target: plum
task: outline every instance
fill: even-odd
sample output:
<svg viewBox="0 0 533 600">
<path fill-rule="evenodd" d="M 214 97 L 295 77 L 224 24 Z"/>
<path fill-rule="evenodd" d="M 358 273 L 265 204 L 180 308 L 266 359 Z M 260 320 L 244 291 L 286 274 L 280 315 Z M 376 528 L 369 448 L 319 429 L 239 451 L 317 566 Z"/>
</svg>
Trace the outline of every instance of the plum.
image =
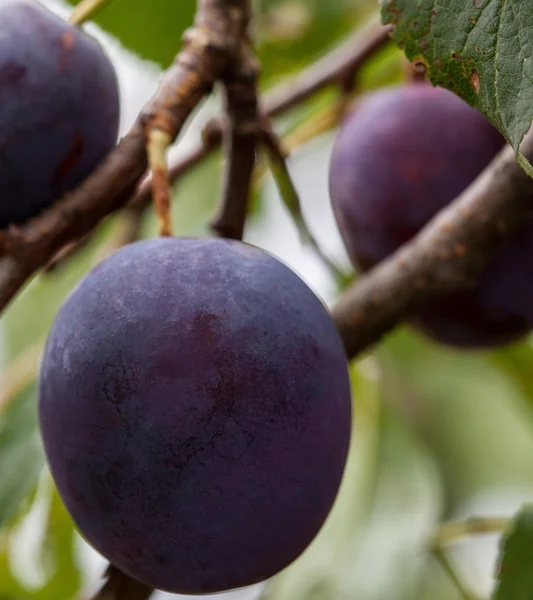
<svg viewBox="0 0 533 600">
<path fill-rule="evenodd" d="M 48 462 L 63 501 L 84 537 L 117 568 L 149 586 L 175 593 L 210 593 L 249 585 L 271 577 L 295 560 L 317 535 L 332 508 L 342 479 L 351 435 L 351 397 L 346 355 L 335 325 L 320 300 L 296 274 L 269 254 L 241 242 L 213 239 L 161 238 L 133 243 L 117 251 L 86 276 L 62 306 L 47 339 L 39 376 L 39 410 L 41 431 Z"/>
<path fill-rule="evenodd" d="M 117 78 L 112 65 L 98 42 L 79 29 L 69 24 L 37 2 L 30 0 L 3 2 L 0 12 L 0 227 L 23 223 L 40 212 L 84 180 L 116 144 L 119 124 L 119 94 Z"/>
<path fill-rule="evenodd" d="M 369 270 L 412 238 L 441 210 L 456 198 L 480 173 L 503 147 L 506 141 L 484 116 L 450 91 L 420 82 L 370 92 L 360 100 L 340 128 L 330 157 L 329 186 L 331 203 L 343 239 L 354 265 L 364 271 Z M 533 224 L 529 220 L 505 246 L 500 249 L 481 275 L 474 289 L 467 292 L 444 294 L 415 316 L 412 324 L 435 341 L 458 348 L 488 348 L 513 342 L 528 334 L 533 327 Z"/>
</svg>

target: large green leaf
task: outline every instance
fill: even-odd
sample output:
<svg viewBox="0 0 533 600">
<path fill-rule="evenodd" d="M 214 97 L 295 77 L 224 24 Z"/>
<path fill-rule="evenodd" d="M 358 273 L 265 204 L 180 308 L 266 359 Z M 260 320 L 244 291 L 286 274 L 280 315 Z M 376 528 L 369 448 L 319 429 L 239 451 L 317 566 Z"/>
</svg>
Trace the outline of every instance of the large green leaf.
<svg viewBox="0 0 533 600">
<path fill-rule="evenodd" d="M 394 24 L 394 39 L 405 51 L 408 58 L 425 64 L 430 78 L 434 83 L 452 90 L 472 105 L 480 109 L 504 135 L 516 150 L 530 126 L 533 114 L 533 2 L 512 0 L 384 0 L 382 12 L 384 22 Z"/>
<path fill-rule="evenodd" d="M 493 595 L 493 600 L 530 600 L 533 596 L 533 505 L 528 505 L 523 508 L 516 517 L 513 528 L 502 544 L 501 558 L 499 566 L 498 582 Z"/>
</svg>

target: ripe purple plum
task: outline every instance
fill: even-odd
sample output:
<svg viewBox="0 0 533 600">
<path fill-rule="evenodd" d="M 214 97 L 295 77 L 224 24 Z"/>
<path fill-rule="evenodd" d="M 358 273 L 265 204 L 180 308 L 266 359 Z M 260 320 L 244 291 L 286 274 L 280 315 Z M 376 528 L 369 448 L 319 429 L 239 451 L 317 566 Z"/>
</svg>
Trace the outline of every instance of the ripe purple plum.
<svg viewBox="0 0 533 600">
<path fill-rule="evenodd" d="M 426 82 L 381 89 L 364 96 L 342 125 L 334 144 L 330 161 L 329 184 L 332 207 L 343 239 L 354 266 L 366 272 L 411 239 L 441 210 L 454 200 L 481 172 L 504 146 L 505 140 L 484 116 L 448 90 L 434 87 Z M 481 349 L 511 343 L 528 334 L 533 327 L 533 225 L 529 221 L 494 257 L 483 272 L 475 288 L 467 292 L 444 294 L 415 316 L 412 324 L 435 341 L 458 348 Z"/>
<path fill-rule="evenodd" d="M 0 8 L 0 194 L 0 227 L 22 223 L 35 216 L 85 179 L 116 144 L 119 124 L 119 95 L 117 78 L 112 65 L 98 42 L 79 29 L 69 24 L 37 2 L 30 0 L 4 2 Z"/>
<path fill-rule="evenodd" d="M 47 340 L 39 378 L 39 411 L 42 436 L 50 468 L 65 505 L 87 541 L 119 569 L 149 586 L 175 593 L 210 593 L 246 586 L 269 578 L 294 561 L 318 534 L 335 501 L 344 471 L 351 434 L 351 393 L 345 351 L 333 321 L 320 300 L 296 274 L 269 254 L 241 242 L 213 239 L 162 238 L 134 243 L 122 248 L 90 272 L 61 307 Z"/>
</svg>

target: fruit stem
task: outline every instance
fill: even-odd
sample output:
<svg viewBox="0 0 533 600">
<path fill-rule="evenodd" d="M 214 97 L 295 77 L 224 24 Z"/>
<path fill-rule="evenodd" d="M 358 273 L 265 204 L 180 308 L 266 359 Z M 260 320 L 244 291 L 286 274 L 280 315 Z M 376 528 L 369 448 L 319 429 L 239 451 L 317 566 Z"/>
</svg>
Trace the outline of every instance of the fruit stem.
<svg viewBox="0 0 533 600">
<path fill-rule="evenodd" d="M 151 128 L 148 135 L 147 151 L 149 164 L 152 174 L 153 199 L 159 223 L 159 230 L 160 236 L 165 237 L 172 236 L 172 229 L 170 215 L 170 188 L 167 163 L 167 150 L 172 142 L 172 137 L 166 132 L 157 128 Z"/>
<path fill-rule="evenodd" d="M 69 22 L 74 25 L 79 26 L 91 19 L 94 15 L 108 4 L 109 4 L 111 0 L 82 0 L 73 11 L 70 16 Z"/>
</svg>

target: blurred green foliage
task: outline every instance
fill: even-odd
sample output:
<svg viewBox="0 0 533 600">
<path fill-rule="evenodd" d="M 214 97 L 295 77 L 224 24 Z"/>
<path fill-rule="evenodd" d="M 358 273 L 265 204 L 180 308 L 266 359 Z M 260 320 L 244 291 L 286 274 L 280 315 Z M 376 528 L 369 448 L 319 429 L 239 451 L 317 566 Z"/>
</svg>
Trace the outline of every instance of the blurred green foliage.
<svg viewBox="0 0 533 600">
<path fill-rule="evenodd" d="M 304 555 L 269 585 L 264 598 L 270 600 L 454 600 L 458 595 L 426 553 L 429 536 L 443 519 L 451 518 L 478 494 L 506 486 L 522 486 L 533 490 L 533 348 L 529 341 L 490 353 L 462 353 L 439 347 L 403 326 L 365 357 L 352 364 L 355 433 L 342 491 L 325 528 Z M 0 408 L 0 600 L 67 600 L 79 596 L 84 572 L 75 552 L 77 534 L 50 481 L 46 470 L 37 428 L 37 389 L 34 381 Z M 263 0 L 256 2 L 255 30 L 262 67 L 261 87 L 265 90 L 298 72 L 360 25 L 377 9 L 374 0 Z M 97 230 L 90 243 L 60 268 L 31 281 L 0 317 L 0 355 L 5 377 L 10 378 L 9 364 L 46 334 L 62 301 L 80 278 L 110 250 L 120 216 L 111 218 Z M 166 68 L 179 48 L 182 32 L 193 23 L 194 0 L 114 0 L 95 20 L 131 51 Z M 220 191 L 221 153 L 215 153 L 174 184 L 173 220 L 176 233 L 184 235 L 209 235 L 209 223 Z M 391 44 L 363 68 L 357 79 L 359 92 L 402 80 L 401 53 Z M 327 89 L 276 121 L 278 132 L 289 135 L 312 122 L 338 98 L 335 91 Z M 251 224 L 260 228 L 265 212 L 270 177 L 262 177 L 254 188 Z M 31 586 L 23 580 L 24 569 L 15 568 L 16 544 L 27 546 L 22 553 L 40 575 Z M 24 542 L 24 522 L 39 510 L 41 534 Z M 156 235 L 155 219 L 151 212 L 143 224 L 143 237 Z M 306 146 L 298 151 L 305 161 Z M 304 208 L 307 189 L 301 189 Z M 511 596 L 498 596 L 498 600 L 510 600 Z"/>
</svg>

